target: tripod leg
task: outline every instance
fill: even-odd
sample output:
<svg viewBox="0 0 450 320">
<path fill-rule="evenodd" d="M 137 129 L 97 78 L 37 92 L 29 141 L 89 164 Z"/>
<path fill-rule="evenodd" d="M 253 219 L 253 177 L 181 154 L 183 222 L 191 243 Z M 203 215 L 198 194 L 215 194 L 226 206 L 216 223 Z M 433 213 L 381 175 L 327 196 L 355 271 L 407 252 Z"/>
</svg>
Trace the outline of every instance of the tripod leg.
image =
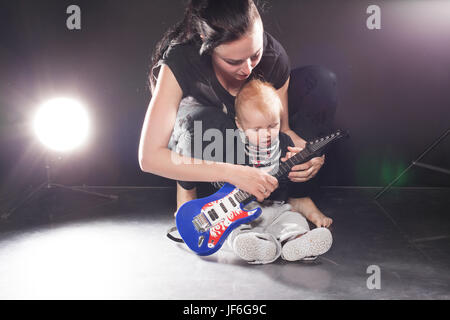
<svg viewBox="0 0 450 320">
<path fill-rule="evenodd" d="M 28 194 L 21 202 L 11 209 L 1 214 L 0 218 L 3 219 L 8 219 L 16 210 L 24 205 L 28 202 L 39 192 L 44 188 L 47 188 L 48 186 L 47 182 L 44 182 L 39 186 Z"/>
<path fill-rule="evenodd" d="M 414 164 L 413 162 L 411 165 L 410 165 L 398 176 L 390 183 L 386 186 L 375 196 L 374 200 L 376 200 L 386 191 L 400 179 Z"/>
<path fill-rule="evenodd" d="M 435 171 L 437 171 L 442 173 L 449 174 L 450 176 L 450 170 L 449 170 L 439 167 L 427 164 L 419 162 L 414 162 L 414 165 L 428 169 Z"/>
<path fill-rule="evenodd" d="M 97 193 L 98 192 L 89 191 L 74 187 L 66 186 L 58 184 L 52 184 L 52 187 L 57 187 L 74 191 L 85 193 L 93 195 L 111 199 L 113 200 L 117 200 L 119 198 L 117 195 Z"/>
<path fill-rule="evenodd" d="M 388 185 L 381 190 L 375 197 L 374 200 L 376 200 L 386 191 L 396 182 L 400 179 L 400 177 L 404 175 L 412 166 L 417 164 L 421 159 L 433 149 L 440 143 L 441 143 L 450 132 L 450 129 L 447 129 L 446 131 L 428 147 L 416 160 L 412 162 L 410 166 L 409 166 L 396 178 Z"/>
</svg>

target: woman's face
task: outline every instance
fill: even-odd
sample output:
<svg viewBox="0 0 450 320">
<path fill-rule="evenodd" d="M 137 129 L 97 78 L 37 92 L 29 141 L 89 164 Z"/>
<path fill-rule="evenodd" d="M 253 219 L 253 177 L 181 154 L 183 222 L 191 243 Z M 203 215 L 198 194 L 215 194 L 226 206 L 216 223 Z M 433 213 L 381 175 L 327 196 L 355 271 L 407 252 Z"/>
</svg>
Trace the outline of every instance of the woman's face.
<svg viewBox="0 0 450 320">
<path fill-rule="evenodd" d="M 215 48 L 212 54 L 212 61 L 217 71 L 226 76 L 230 80 L 243 81 L 249 77 L 253 69 L 257 66 L 261 59 L 263 52 L 263 27 L 261 19 L 259 17 L 253 25 L 252 29 L 248 33 L 248 34 L 235 41 L 223 44 Z"/>
</svg>

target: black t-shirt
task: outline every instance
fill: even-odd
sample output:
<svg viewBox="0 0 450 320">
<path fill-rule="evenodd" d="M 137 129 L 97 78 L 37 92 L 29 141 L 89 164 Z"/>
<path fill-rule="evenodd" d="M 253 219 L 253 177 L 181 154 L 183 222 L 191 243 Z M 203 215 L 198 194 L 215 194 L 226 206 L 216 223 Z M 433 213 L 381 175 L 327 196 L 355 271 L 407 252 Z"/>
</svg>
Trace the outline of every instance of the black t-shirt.
<svg viewBox="0 0 450 320">
<path fill-rule="evenodd" d="M 172 72 L 176 78 L 183 92 L 183 98 L 187 96 L 192 96 L 203 105 L 217 107 L 225 111 L 234 119 L 234 107 L 235 97 L 225 90 L 218 80 L 214 72 L 212 65 L 211 56 L 206 54 L 202 56 L 199 53 L 200 48 L 194 41 L 182 44 L 177 44 L 169 47 L 164 54 L 160 62 L 169 66 Z M 271 83 L 277 89 L 281 88 L 290 76 L 290 64 L 289 59 L 284 49 L 280 43 L 268 33 L 264 31 L 263 42 L 264 49 L 260 63 L 256 66 L 248 80 L 257 77 Z"/>
</svg>

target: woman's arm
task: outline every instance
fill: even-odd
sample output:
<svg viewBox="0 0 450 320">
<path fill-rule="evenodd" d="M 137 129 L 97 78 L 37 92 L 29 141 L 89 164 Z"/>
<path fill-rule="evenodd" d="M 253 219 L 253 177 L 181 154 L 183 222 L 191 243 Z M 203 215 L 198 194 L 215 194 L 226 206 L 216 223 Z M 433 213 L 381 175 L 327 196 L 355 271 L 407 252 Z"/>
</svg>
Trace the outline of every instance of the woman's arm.
<svg viewBox="0 0 450 320">
<path fill-rule="evenodd" d="M 279 185 L 275 178 L 255 168 L 219 162 L 203 161 L 182 156 L 168 149 L 168 143 L 173 130 L 178 109 L 182 96 L 182 91 L 174 75 L 167 65 L 162 65 L 156 86 L 145 117 L 141 134 L 138 157 L 141 170 L 175 180 L 212 182 L 217 181 L 223 181 L 231 183 L 243 190 L 255 195 L 260 202 L 269 195 L 262 194 L 264 190 L 272 191 Z"/>
<path fill-rule="evenodd" d="M 141 134 L 139 149 L 139 162 L 140 166 L 143 171 L 174 179 L 189 181 L 217 181 L 214 179 L 220 179 L 220 171 L 216 169 L 219 164 L 213 164 L 207 167 L 202 164 L 193 166 L 189 165 L 192 159 L 187 157 L 178 157 L 169 150 L 167 146 L 173 130 L 178 109 L 182 96 L 182 91 L 177 81 L 169 67 L 162 65 L 156 86 L 146 114 Z"/>
</svg>

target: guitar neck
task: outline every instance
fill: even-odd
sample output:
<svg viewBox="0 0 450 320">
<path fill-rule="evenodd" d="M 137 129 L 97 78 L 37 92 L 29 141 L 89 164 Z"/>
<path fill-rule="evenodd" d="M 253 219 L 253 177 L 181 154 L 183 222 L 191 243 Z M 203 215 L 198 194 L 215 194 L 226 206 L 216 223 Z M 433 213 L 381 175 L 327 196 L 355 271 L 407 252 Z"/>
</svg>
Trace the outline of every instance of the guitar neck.
<svg viewBox="0 0 450 320">
<path fill-rule="evenodd" d="M 282 163 L 280 163 L 279 168 L 276 174 L 272 176 L 278 179 L 289 173 L 294 166 L 302 163 L 308 160 L 314 153 L 315 152 L 311 152 L 308 148 L 306 148 L 301 151 L 286 161 Z"/>
<path fill-rule="evenodd" d="M 343 137 L 348 137 L 348 132 L 337 131 L 337 132 L 330 135 L 326 137 L 316 139 L 315 141 L 311 141 L 307 144 L 305 148 L 290 158 L 286 161 L 279 164 L 279 168 L 276 174 L 272 175 L 279 180 L 282 177 L 291 171 L 292 168 L 296 165 L 303 163 L 307 161 L 322 151 L 330 144 Z M 242 190 L 236 193 L 237 200 L 241 203 L 247 203 L 254 200 L 255 198 L 254 196 Z"/>
<path fill-rule="evenodd" d="M 279 164 L 279 168 L 276 174 L 272 175 L 274 177 L 278 179 L 278 180 L 285 175 L 290 172 L 293 167 L 304 162 L 316 152 L 312 152 L 307 147 L 295 155 L 284 162 Z M 239 202 L 244 203 L 248 202 L 255 199 L 254 196 L 242 190 L 241 190 L 235 194 L 235 196 Z"/>
</svg>

